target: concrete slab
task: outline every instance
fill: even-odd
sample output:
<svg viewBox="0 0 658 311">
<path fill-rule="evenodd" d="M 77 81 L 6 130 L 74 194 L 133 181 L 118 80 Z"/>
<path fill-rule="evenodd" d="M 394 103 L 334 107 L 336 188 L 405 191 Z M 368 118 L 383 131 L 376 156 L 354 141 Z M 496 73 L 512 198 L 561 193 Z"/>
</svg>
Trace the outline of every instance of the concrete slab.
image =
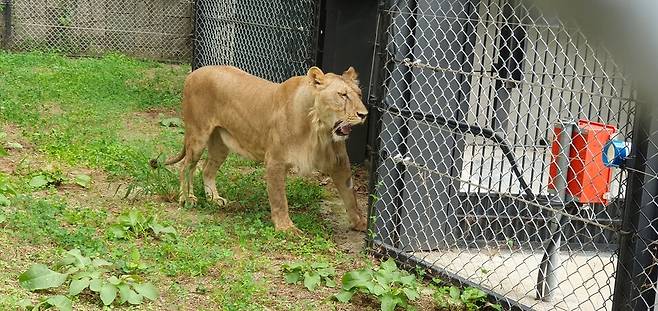
<svg viewBox="0 0 658 311">
<path fill-rule="evenodd" d="M 518 301 L 537 310 L 610 310 L 612 303 L 612 295 L 614 288 L 614 276 L 617 258 L 611 253 L 578 252 L 572 253 L 563 252 L 562 265 L 558 270 L 559 286 L 551 302 L 544 302 L 535 300 L 535 291 L 538 269 L 543 253 L 520 250 L 512 251 L 503 251 L 492 249 L 453 249 L 439 252 L 417 252 L 412 254 L 448 271 L 459 275 L 496 292 L 512 300 Z"/>
</svg>

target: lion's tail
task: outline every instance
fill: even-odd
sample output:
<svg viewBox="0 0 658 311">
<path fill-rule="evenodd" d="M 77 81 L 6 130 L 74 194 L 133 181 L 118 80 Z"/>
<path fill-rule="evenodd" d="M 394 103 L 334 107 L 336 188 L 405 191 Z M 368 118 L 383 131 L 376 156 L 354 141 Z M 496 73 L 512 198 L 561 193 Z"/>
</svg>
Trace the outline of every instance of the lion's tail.
<svg viewBox="0 0 658 311">
<path fill-rule="evenodd" d="M 186 153 L 186 151 L 184 145 L 182 149 L 179 153 L 179 154 L 173 157 L 166 160 L 163 164 L 166 165 L 170 165 L 176 163 L 180 161 L 185 157 Z M 152 159 L 150 160 L 149 161 L 149 165 L 153 168 L 157 168 L 158 164 L 157 159 Z"/>
</svg>

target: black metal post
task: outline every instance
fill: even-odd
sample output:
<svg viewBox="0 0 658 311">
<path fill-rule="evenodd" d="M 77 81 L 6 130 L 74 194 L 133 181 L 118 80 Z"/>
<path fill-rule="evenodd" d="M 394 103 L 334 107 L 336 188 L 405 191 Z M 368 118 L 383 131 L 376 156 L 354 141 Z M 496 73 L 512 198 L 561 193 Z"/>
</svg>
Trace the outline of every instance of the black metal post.
<svg viewBox="0 0 658 311">
<path fill-rule="evenodd" d="M 3 0 L 3 8 L 4 28 L 3 41 L 2 45 L 3 49 L 9 49 L 11 41 L 12 33 L 12 0 Z"/>
<path fill-rule="evenodd" d="M 313 38 L 314 56 L 312 60 L 312 65 L 309 60 L 308 67 L 315 66 L 313 65 L 322 67 L 324 63 L 323 60 L 324 49 L 327 21 L 327 0 L 316 0 L 315 17 L 315 26 L 316 30 Z"/>
<path fill-rule="evenodd" d="M 632 145 L 632 158 L 628 166 L 628 173 L 625 210 L 623 216 L 622 233 L 620 237 L 619 257 L 615 283 L 615 290 L 613 298 L 613 311 L 642 310 L 654 310 L 656 299 L 656 289 L 658 277 L 658 264 L 656 260 L 658 252 L 658 122 L 658 106 L 654 103 L 639 103 L 636 109 Z"/>
<path fill-rule="evenodd" d="M 199 2 L 203 0 L 193 0 L 192 3 L 192 22 L 191 45 L 191 69 L 194 70 L 198 69 L 201 66 L 199 62 L 199 35 L 198 31 L 199 23 Z"/>
<path fill-rule="evenodd" d="M 400 210 L 404 187 L 403 177 L 406 169 L 403 164 L 392 160 L 396 156 L 406 154 L 405 142 L 407 133 L 406 126 L 406 119 L 393 116 L 380 109 L 376 117 L 376 127 L 384 127 L 383 120 L 387 121 L 385 126 L 394 126 L 395 132 L 385 143 L 385 147 L 380 146 L 385 130 L 377 130 L 371 142 L 374 142 L 370 175 L 371 198 L 369 202 L 369 226 L 375 238 L 391 245 L 399 245 Z M 373 69 L 373 77 L 378 80 L 372 90 L 370 105 L 370 111 L 376 111 L 382 106 L 407 108 L 409 101 L 409 86 L 413 77 L 410 73 L 411 69 L 398 63 L 395 59 L 412 58 L 412 48 L 415 44 L 413 35 L 416 23 L 415 15 L 417 2 L 405 3 L 405 14 L 394 16 L 385 11 L 391 4 L 391 0 L 381 0 L 379 4 L 379 20 L 377 34 L 377 55 Z M 400 32 L 389 32 L 391 25 L 396 24 L 405 26 L 406 31 Z M 380 179 L 380 165 L 386 167 L 390 170 L 386 180 Z M 384 195 L 388 197 L 386 202 L 376 202 L 372 196 Z M 392 89 L 399 90 L 395 97 L 390 94 Z M 390 218 L 377 217 L 382 213 L 388 214 Z M 381 182 L 381 187 L 374 187 Z M 397 49 L 390 47 L 395 45 Z"/>
<path fill-rule="evenodd" d="M 371 70 L 370 84 L 367 95 L 369 107 L 375 107 L 384 99 L 385 85 L 385 69 L 392 65 L 386 49 L 387 38 L 383 38 L 387 34 L 386 29 L 391 21 L 389 15 L 383 12 L 387 2 L 386 0 L 380 0 L 378 4 L 378 13 L 374 52 Z M 369 142 L 369 148 L 367 156 L 370 166 L 368 169 L 369 173 L 368 210 L 368 226 L 369 234 L 366 234 L 366 241 L 365 245 L 368 250 L 373 246 L 373 236 L 369 233 L 373 232 L 375 212 L 375 203 L 374 195 L 377 191 L 376 186 L 378 179 L 378 170 L 381 156 L 380 147 L 381 142 L 380 135 L 382 113 L 377 109 L 370 109 L 368 122 L 369 130 L 368 138 Z"/>
</svg>

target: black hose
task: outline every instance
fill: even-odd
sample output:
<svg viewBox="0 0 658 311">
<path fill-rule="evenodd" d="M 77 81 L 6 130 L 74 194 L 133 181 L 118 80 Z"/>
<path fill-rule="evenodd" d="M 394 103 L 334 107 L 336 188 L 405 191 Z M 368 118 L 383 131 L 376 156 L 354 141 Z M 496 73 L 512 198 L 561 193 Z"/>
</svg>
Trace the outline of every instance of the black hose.
<svg viewBox="0 0 658 311">
<path fill-rule="evenodd" d="M 530 200 L 534 199 L 534 195 L 531 189 L 526 182 L 518 166 L 510 145 L 505 138 L 496 133 L 491 129 L 486 128 L 454 120 L 431 114 L 426 114 L 419 112 L 412 112 L 407 110 L 403 110 L 393 107 L 389 107 L 387 108 L 383 108 L 390 112 L 399 114 L 407 118 L 412 118 L 418 121 L 424 121 L 430 123 L 435 123 L 461 133 L 484 137 L 493 141 L 498 144 L 511 166 L 513 171 L 517 178 L 522 188 Z"/>
</svg>

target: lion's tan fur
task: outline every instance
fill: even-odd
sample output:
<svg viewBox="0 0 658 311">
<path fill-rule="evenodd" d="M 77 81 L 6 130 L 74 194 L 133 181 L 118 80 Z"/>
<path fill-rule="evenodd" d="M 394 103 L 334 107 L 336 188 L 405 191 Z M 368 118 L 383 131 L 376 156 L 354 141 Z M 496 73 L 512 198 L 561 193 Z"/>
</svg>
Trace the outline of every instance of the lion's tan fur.
<svg viewBox="0 0 658 311">
<path fill-rule="evenodd" d="M 183 160 L 180 173 L 181 203 L 196 200 L 192 194 L 191 176 L 203 150 L 208 147 L 208 158 L 204 168 L 203 177 L 206 194 L 222 205 L 227 202 L 216 193 L 215 174 L 230 151 L 251 159 L 265 162 L 267 187 L 273 222 L 277 230 L 297 230 L 289 217 L 285 189 L 285 177 L 289 168 L 296 167 L 302 174 L 318 170 L 331 176 L 343 200 L 353 227 L 358 230 L 365 230 L 365 217 L 357 206 L 351 179 L 350 166 L 343 137 L 333 132 L 336 123 L 356 125 L 363 122 L 367 112 L 362 102 L 356 72 L 351 67 L 341 75 L 323 73 L 318 67 L 312 67 L 305 76 L 296 76 L 278 84 L 249 74 L 237 68 L 228 66 L 207 66 L 195 70 L 186 78 L 183 91 L 182 115 L 185 126 L 184 148 L 181 154 L 164 163 L 170 164 Z"/>
</svg>

